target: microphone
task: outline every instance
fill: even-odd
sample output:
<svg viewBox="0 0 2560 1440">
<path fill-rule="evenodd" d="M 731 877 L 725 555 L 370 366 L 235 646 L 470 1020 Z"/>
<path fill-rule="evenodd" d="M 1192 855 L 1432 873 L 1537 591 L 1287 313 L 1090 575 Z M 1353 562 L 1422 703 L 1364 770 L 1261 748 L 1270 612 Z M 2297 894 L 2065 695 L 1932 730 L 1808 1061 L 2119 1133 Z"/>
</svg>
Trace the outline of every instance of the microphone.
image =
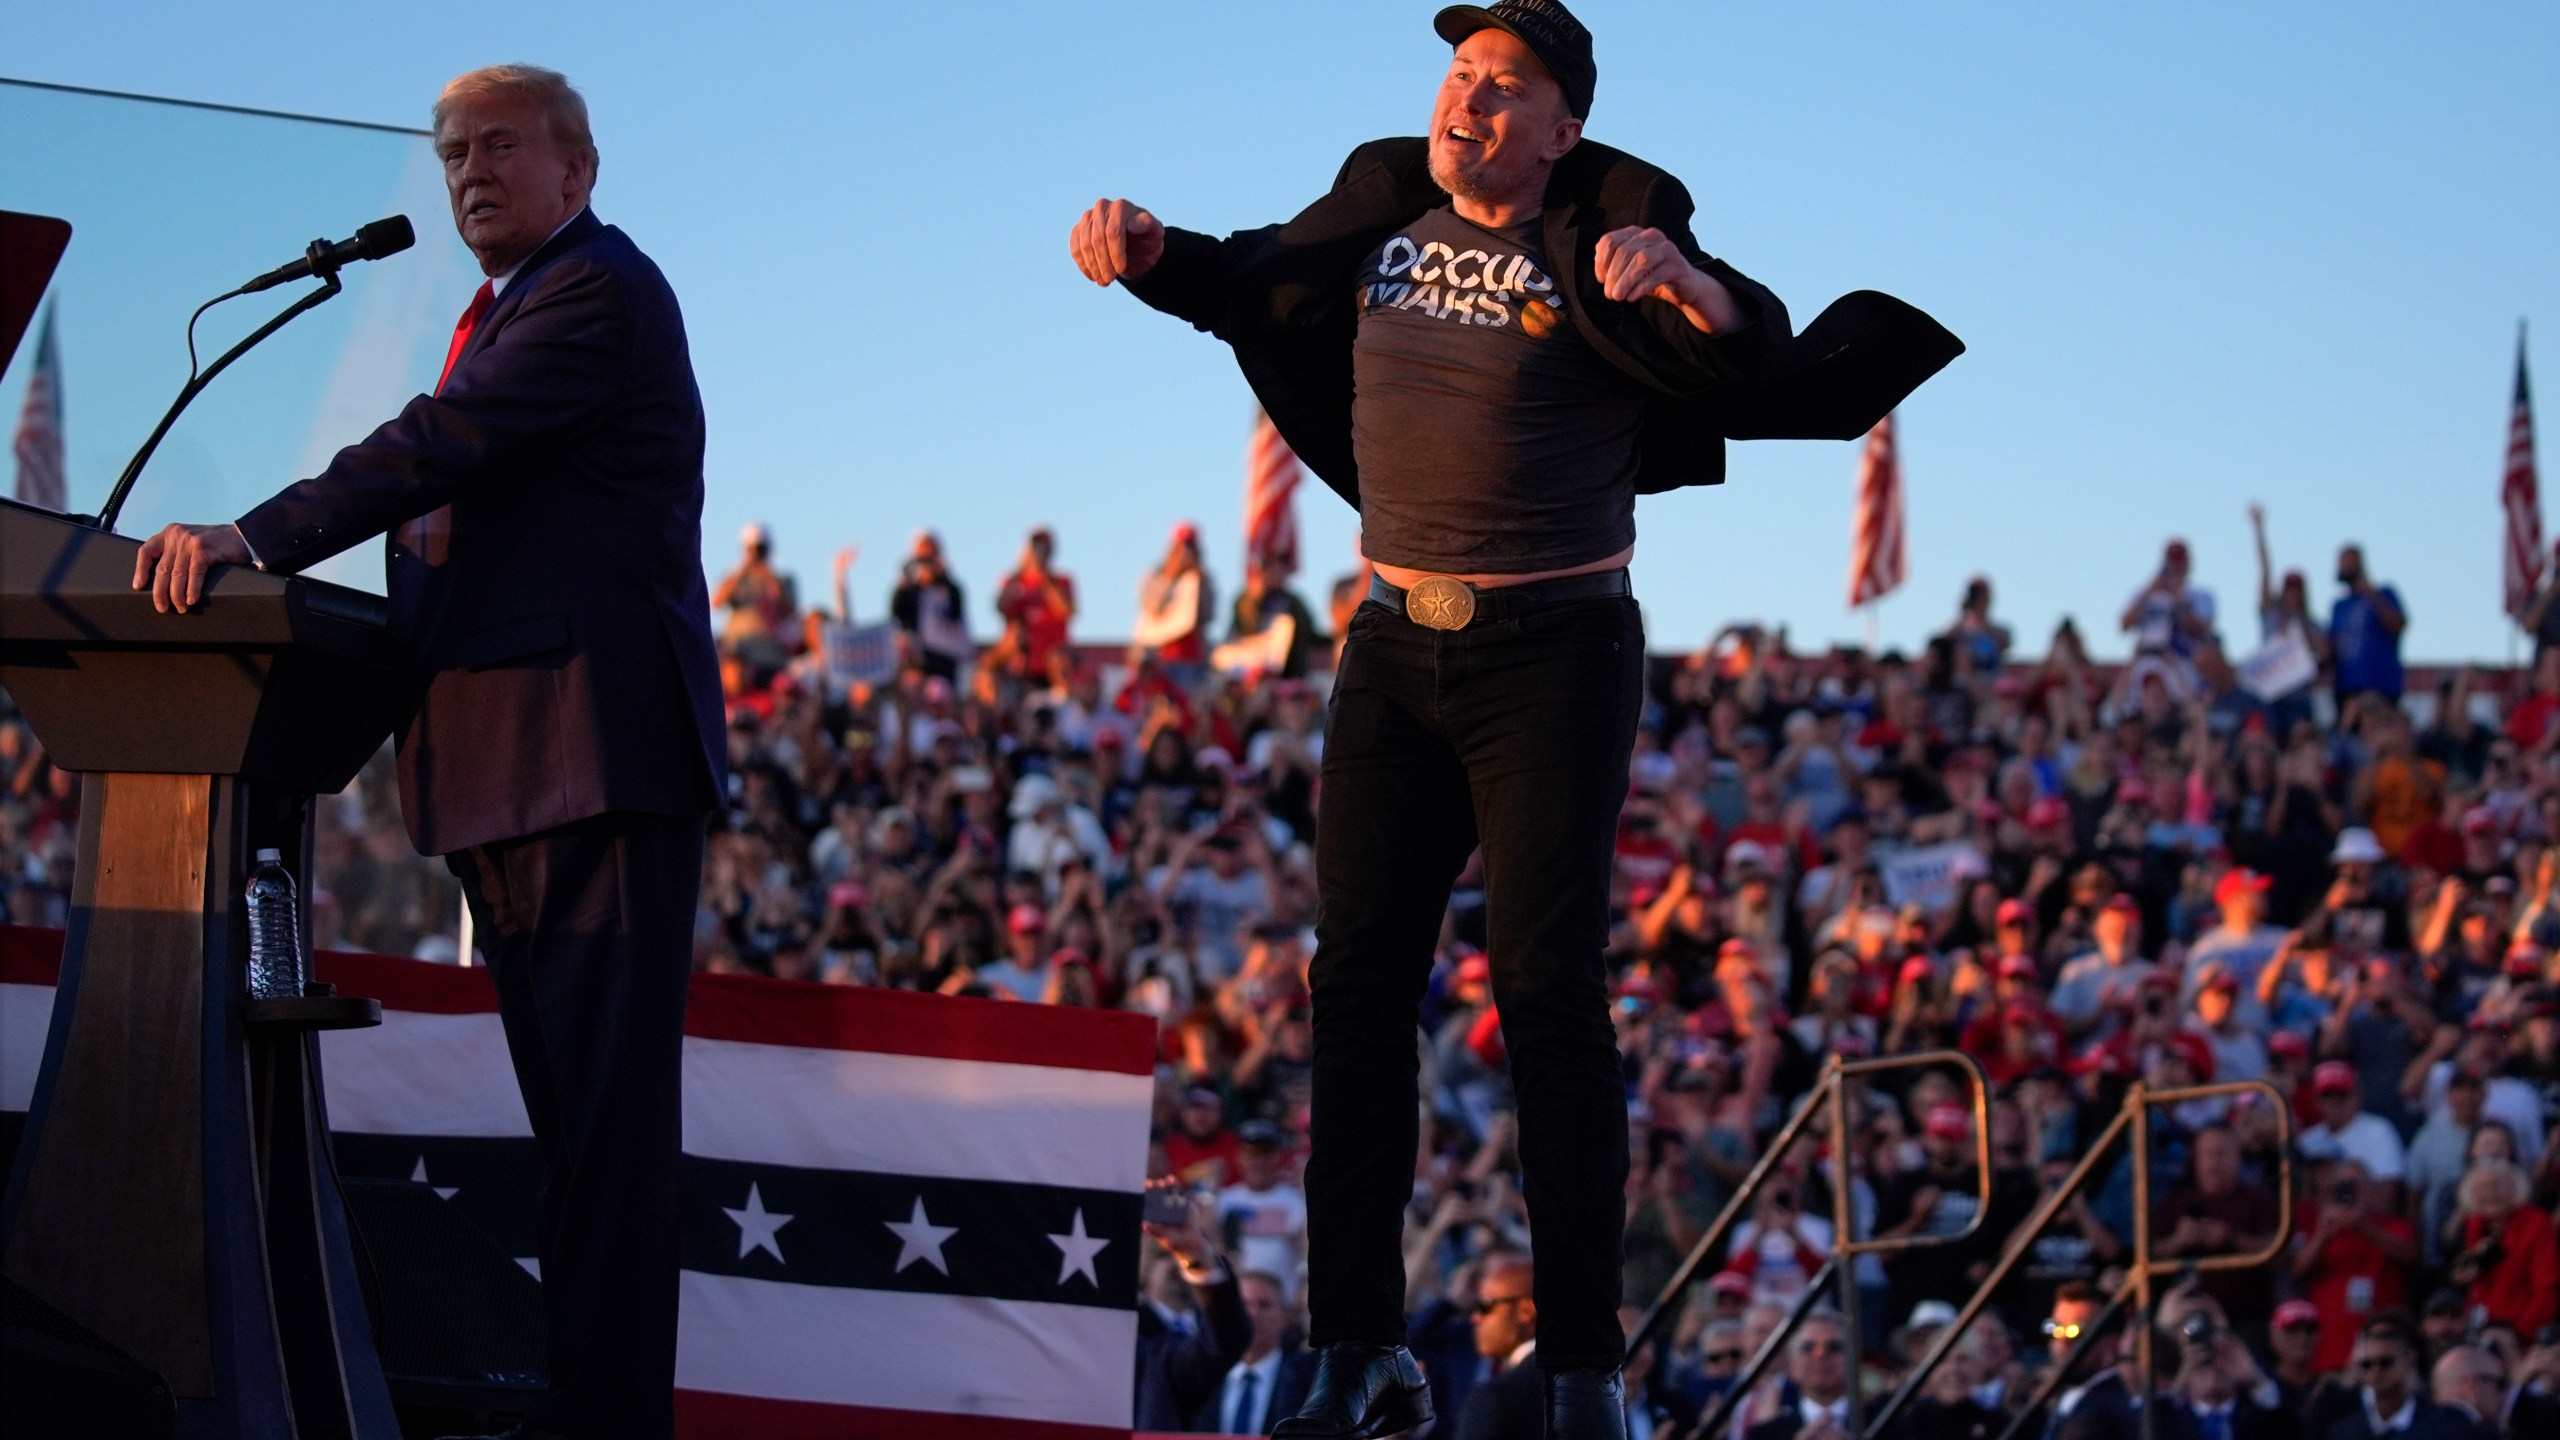
<svg viewBox="0 0 2560 1440">
<path fill-rule="evenodd" d="M 397 215 L 362 226 L 352 238 L 336 243 L 314 240 L 302 258 L 272 270 L 242 285 L 234 294 L 252 294 L 299 278 L 332 276 L 341 267 L 352 262 L 375 260 L 410 248 L 416 242 L 413 227 L 406 215 Z"/>
</svg>

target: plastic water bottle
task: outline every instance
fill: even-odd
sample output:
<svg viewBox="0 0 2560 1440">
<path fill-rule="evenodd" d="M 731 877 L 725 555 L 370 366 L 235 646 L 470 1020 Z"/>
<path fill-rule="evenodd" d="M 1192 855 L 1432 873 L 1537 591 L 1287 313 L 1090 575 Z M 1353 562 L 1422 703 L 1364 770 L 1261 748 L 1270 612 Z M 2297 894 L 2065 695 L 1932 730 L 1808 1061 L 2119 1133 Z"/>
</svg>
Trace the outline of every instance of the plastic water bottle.
<svg viewBox="0 0 2560 1440">
<path fill-rule="evenodd" d="M 250 938 L 248 985 L 251 999 L 298 997 L 304 993 L 304 968 L 300 947 L 296 889 L 291 875 L 284 869 L 279 849 L 257 850 L 255 867 L 245 894 Z"/>
</svg>

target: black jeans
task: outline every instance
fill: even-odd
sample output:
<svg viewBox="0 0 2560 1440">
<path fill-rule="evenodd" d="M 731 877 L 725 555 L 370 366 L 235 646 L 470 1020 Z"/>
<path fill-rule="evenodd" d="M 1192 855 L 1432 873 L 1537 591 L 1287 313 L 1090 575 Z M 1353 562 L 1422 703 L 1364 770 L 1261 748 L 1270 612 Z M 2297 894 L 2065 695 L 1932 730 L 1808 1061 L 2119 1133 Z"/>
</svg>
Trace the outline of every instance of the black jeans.
<svg viewBox="0 0 2560 1440">
<path fill-rule="evenodd" d="M 678 1302 L 682 1035 L 705 832 L 703 818 L 616 813 L 448 856 L 473 913 L 477 946 L 486 954 L 522 1095 L 545 1164 L 536 1231 L 549 1363 L 548 1392 L 528 1419 L 574 1439 L 671 1436 Z"/>
<path fill-rule="evenodd" d="M 1452 881 L 1478 844 L 1484 849 L 1489 957 L 1518 1109 L 1523 1188 L 1535 1235 L 1539 1363 L 1548 1368 L 1616 1365 L 1624 1350 L 1619 1321 L 1628 1107 L 1607 1004 L 1603 959 L 1614 838 L 1643 694 L 1642 622 L 1632 597 L 1559 602 L 1452 633 L 1424 628 L 1376 601 L 1356 611 L 1331 699 L 1318 819 L 1319 945 L 1311 969 L 1314 1026 L 1312 1152 L 1307 1171 L 1312 1342 L 1401 1344 L 1404 1334 L 1402 1238 L 1417 1146 L 1418 1013 Z"/>
</svg>

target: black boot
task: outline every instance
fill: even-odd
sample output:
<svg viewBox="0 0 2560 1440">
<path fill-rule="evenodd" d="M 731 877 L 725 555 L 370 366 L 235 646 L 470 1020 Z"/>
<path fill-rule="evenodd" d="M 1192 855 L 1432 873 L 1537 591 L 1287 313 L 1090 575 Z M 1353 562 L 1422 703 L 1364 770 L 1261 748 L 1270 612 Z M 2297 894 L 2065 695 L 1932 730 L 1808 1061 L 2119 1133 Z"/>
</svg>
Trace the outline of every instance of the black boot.
<svg viewBox="0 0 2560 1440">
<path fill-rule="evenodd" d="M 1434 1417 L 1424 1378 L 1413 1356 L 1402 1346 L 1335 1344 L 1320 1348 L 1307 1399 L 1296 1415 L 1280 1422 L 1272 1435 L 1300 1440 L 1367 1440 L 1399 1434 L 1428 1424 Z"/>
<path fill-rule="evenodd" d="M 1544 1372 L 1547 1414 L 1546 1429 L 1547 1440 L 1627 1440 L 1622 1371 L 1613 1368 L 1565 1369 Z"/>
</svg>

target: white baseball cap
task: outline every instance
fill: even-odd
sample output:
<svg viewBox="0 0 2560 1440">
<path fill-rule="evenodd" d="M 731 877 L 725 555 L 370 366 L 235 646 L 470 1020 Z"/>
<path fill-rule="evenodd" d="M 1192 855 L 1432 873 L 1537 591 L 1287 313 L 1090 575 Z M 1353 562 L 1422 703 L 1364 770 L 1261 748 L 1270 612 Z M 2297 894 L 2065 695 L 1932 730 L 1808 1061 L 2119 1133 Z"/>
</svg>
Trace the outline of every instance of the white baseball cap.
<svg viewBox="0 0 2560 1440">
<path fill-rule="evenodd" d="M 2356 826 L 2343 829 L 2338 837 L 2330 859 L 2333 864 L 2361 863 L 2366 864 L 2381 864 L 2388 858 L 2373 831 L 2365 827 Z"/>
</svg>

